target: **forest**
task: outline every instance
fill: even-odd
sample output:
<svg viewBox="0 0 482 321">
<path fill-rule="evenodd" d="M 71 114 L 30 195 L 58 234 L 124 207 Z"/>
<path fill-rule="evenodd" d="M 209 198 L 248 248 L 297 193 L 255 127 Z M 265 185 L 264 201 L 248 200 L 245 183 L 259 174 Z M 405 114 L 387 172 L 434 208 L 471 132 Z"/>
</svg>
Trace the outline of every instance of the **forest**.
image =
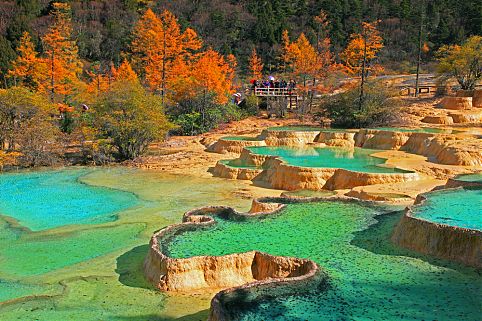
<svg viewBox="0 0 482 321">
<path fill-rule="evenodd" d="M 224 55 L 233 54 L 237 59 L 241 71 L 247 72 L 249 56 L 254 46 L 265 63 L 265 69 L 269 71 L 280 65 L 279 57 L 282 46 L 282 34 L 285 29 L 296 36 L 303 32 L 312 43 L 316 42 L 316 26 L 313 19 L 322 9 L 330 22 L 329 31 L 334 53 L 341 52 L 352 34 L 359 31 L 361 22 L 380 20 L 379 28 L 383 37 L 385 49 L 380 54 L 380 59 L 388 71 L 399 72 L 413 72 L 417 56 L 420 26 L 422 25 L 425 61 L 430 61 L 437 49 L 445 44 L 459 43 L 470 36 L 482 34 L 482 2 L 475 0 L 456 1 L 452 0 L 307 0 L 286 1 L 276 0 L 267 1 L 247 0 L 234 1 L 218 0 L 180 0 L 174 1 L 111 0 L 107 1 L 68 1 L 72 9 L 73 37 L 76 41 L 81 59 L 106 65 L 112 62 L 117 66 L 122 62 L 124 55 L 132 40 L 132 27 L 148 7 L 158 14 L 167 9 L 176 16 L 182 29 L 191 28 L 196 31 L 206 47 L 210 47 Z M 0 1 L 0 70 L 4 84 L 4 76 L 16 54 L 16 49 L 24 30 L 29 32 L 38 51 L 44 51 L 40 37 L 47 31 L 50 21 L 53 1 L 37 0 L 18 0 L 14 1 Z"/>
<path fill-rule="evenodd" d="M 418 65 L 422 72 L 439 72 L 456 79 L 462 89 L 472 90 L 482 75 L 482 58 L 481 15 L 479 2 L 431 1 L 297 1 L 293 2 L 259 1 L 78 1 L 48 2 L 33 0 L 1 1 L 0 30 L 0 59 L 1 79 L 0 100 L 0 151 L 19 152 L 27 166 L 52 163 L 55 155 L 63 158 L 68 147 L 76 145 L 83 162 L 103 163 L 119 160 L 134 159 L 146 151 L 150 143 L 163 140 L 169 134 L 198 135 L 231 121 L 258 114 L 260 105 L 257 98 L 249 95 L 249 84 L 263 80 L 268 88 L 287 84 L 296 91 L 297 100 L 296 115 L 301 119 L 306 115 L 330 119 L 333 126 L 358 128 L 387 122 L 395 110 L 392 94 L 367 77 L 392 73 L 413 73 Z M 287 105 L 281 101 L 270 106 L 270 116 L 285 117 Z"/>
</svg>

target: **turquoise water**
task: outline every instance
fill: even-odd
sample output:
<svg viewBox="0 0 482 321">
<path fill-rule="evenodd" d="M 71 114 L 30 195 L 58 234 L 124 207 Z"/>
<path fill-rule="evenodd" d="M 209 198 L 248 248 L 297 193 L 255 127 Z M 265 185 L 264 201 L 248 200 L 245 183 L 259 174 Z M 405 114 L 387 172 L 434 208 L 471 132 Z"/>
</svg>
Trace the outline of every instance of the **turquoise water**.
<svg viewBox="0 0 482 321">
<path fill-rule="evenodd" d="M 171 257 L 182 258 L 201 255 L 222 255 L 257 250 L 276 255 L 293 256 L 315 260 L 329 274 L 328 288 L 297 288 L 295 294 L 269 298 L 255 302 L 243 302 L 248 296 L 244 295 L 230 305 L 230 314 L 237 320 L 440 320 L 480 320 L 482 309 L 480 303 L 481 278 L 475 270 L 432 259 L 394 246 L 389 240 L 393 229 L 401 217 L 401 212 L 379 216 L 380 210 L 355 203 L 320 202 L 304 204 L 291 204 L 279 214 L 240 222 L 216 218 L 218 223 L 209 229 L 185 232 L 174 237 L 164 248 Z"/>
<path fill-rule="evenodd" d="M 269 127 L 268 130 L 271 131 L 311 131 L 330 132 L 342 132 L 347 131 L 347 129 L 343 129 L 325 128 L 313 126 L 282 126 L 278 127 Z"/>
<path fill-rule="evenodd" d="M 482 184 L 482 172 L 479 173 L 469 174 L 460 175 L 455 178 L 455 179 L 459 181 L 470 182 L 481 182 Z"/>
<path fill-rule="evenodd" d="M 423 204 L 413 207 L 413 216 L 433 222 L 449 225 L 479 230 L 482 230 L 482 190 L 468 189 L 452 189 L 437 191 L 426 194 L 427 199 Z"/>
<path fill-rule="evenodd" d="M 376 127 L 378 128 L 373 128 L 371 129 L 378 130 L 389 131 L 404 132 L 425 133 L 430 133 L 439 134 L 443 133 L 445 134 L 449 134 L 453 133 L 453 134 L 461 132 L 462 131 L 454 131 L 450 129 L 437 128 L 423 127 L 419 128 L 397 127 Z"/>
<path fill-rule="evenodd" d="M 230 160 L 221 160 L 219 161 L 220 163 L 234 168 L 251 169 L 261 169 L 261 166 L 249 165 L 239 162 L 239 160 L 237 159 L 234 159 Z"/>
<path fill-rule="evenodd" d="M 383 167 L 377 166 L 385 163 L 385 159 L 369 156 L 378 151 L 367 149 L 356 148 L 352 149 L 346 149 L 335 147 L 327 147 L 323 148 L 306 146 L 301 148 L 284 147 L 246 147 L 255 154 L 262 155 L 280 156 L 286 163 L 294 166 L 322 168 L 341 168 L 353 171 L 373 173 L 405 173 L 406 171 L 394 168 Z"/>
<path fill-rule="evenodd" d="M 96 224 L 115 220 L 115 213 L 124 210 L 137 204 L 137 199 L 134 194 L 106 188 L 95 187 L 83 184 L 77 180 L 89 172 L 83 169 L 76 169 L 65 171 L 31 172 L 0 174 L 0 188 L 2 192 L 0 198 L 0 213 L 14 218 L 19 221 L 19 224 L 27 227 L 34 231 L 43 230 L 70 224 Z"/>
</svg>

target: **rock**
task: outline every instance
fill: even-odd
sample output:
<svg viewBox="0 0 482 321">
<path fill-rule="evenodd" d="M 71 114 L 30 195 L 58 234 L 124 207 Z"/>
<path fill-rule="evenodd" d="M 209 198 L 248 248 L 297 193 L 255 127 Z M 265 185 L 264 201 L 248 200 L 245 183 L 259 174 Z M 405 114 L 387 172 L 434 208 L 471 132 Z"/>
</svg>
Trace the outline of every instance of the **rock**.
<svg viewBox="0 0 482 321">
<path fill-rule="evenodd" d="M 437 115 L 435 116 L 425 116 L 421 121 L 421 122 L 433 124 L 441 124 L 450 125 L 454 123 L 453 118 L 445 115 Z"/>
<path fill-rule="evenodd" d="M 237 216 L 247 215 L 238 213 L 234 209 L 223 207 L 206 207 L 186 213 L 183 219 L 184 223 L 169 226 L 154 234 L 151 239 L 148 254 L 144 262 L 144 272 L 147 280 L 160 290 L 172 292 L 189 292 L 210 289 L 222 289 L 234 287 L 256 282 L 273 282 L 284 281 L 288 278 L 298 278 L 311 277 L 319 269 L 313 261 L 298 258 L 275 256 L 256 251 L 220 256 L 200 256 L 178 259 L 168 257 L 162 250 L 162 244 L 169 241 L 173 235 L 204 226 L 214 224 L 214 220 L 211 216 L 220 215 L 227 216 L 233 219 Z"/>
<path fill-rule="evenodd" d="M 456 93 L 456 97 L 473 97 L 474 93 L 474 90 L 458 90 Z"/>
<path fill-rule="evenodd" d="M 456 97 L 446 96 L 448 97 L 444 97 L 440 103 L 440 107 L 444 109 L 457 110 L 464 110 L 471 109 L 472 107 L 472 97 Z"/>
<path fill-rule="evenodd" d="M 477 230 L 473 230 L 440 224 L 420 219 L 413 216 L 411 210 L 407 209 L 403 217 L 395 228 L 391 238 L 393 242 L 399 246 L 407 248 L 421 253 L 459 262 L 468 265 L 480 268 L 482 267 L 482 232 Z M 418 196 L 415 204 L 421 204 L 426 198 L 423 194 Z"/>
<path fill-rule="evenodd" d="M 475 90 L 473 95 L 472 102 L 473 107 L 478 108 L 482 108 L 482 90 L 478 89 L 480 90 Z"/>
</svg>

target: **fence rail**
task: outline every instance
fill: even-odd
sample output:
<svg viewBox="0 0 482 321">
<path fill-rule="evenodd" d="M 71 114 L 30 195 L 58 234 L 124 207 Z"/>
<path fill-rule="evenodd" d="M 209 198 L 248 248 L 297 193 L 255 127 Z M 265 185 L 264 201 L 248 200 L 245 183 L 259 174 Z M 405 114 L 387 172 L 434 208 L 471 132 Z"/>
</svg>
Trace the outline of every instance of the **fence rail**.
<svg viewBox="0 0 482 321">
<path fill-rule="evenodd" d="M 296 89 L 290 88 L 267 88 L 255 87 L 254 92 L 255 96 L 268 97 L 295 97 L 297 96 Z"/>
</svg>

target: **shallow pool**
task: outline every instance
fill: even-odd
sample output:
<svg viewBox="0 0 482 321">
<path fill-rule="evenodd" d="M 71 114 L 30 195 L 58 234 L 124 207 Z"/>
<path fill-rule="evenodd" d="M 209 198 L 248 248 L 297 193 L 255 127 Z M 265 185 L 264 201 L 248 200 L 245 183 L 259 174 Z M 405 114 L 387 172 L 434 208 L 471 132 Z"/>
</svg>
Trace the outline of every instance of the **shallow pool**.
<svg viewBox="0 0 482 321">
<path fill-rule="evenodd" d="M 427 199 L 423 204 L 413 207 L 413 216 L 426 220 L 438 223 L 472 229 L 482 230 L 482 190 L 470 189 L 447 189 L 433 192 L 426 194 Z"/>
<path fill-rule="evenodd" d="M 469 182 L 481 182 L 482 184 L 482 172 L 479 173 L 467 174 L 460 175 L 454 178 L 458 181 Z"/>
<path fill-rule="evenodd" d="M 240 181 L 167 174 L 163 172 L 116 167 L 112 168 L 84 168 L 60 170 L 32 171 L 0 175 L 6 188 L 0 190 L 0 205 L 16 210 L 7 215 L 0 215 L 0 320 L 47 320 L 51 321 L 80 320 L 134 320 L 173 319 L 194 320 L 207 319 L 209 303 L 211 298 L 209 294 L 193 297 L 171 298 L 150 288 L 143 276 L 142 266 L 150 237 L 155 230 L 180 221 L 184 212 L 197 207 L 213 204 L 232 205 L 247 211 L 252 203 L 249 198 L 239 197 L 240 193 L 246 194 L 246 184 Z M 92 208 L 89 199 L 94 199 L 98 205 L 108 200 L 116 202 L 119 207 L 103 206 Z M 50 207 L 54 208 L 62 218 L 52 223 Z M 17 213 L 29 212 L 33 206 L 39 210 L 32 217 Z M 82 212 L 67 202 L 68 197 L 82 206 Z M 260 195 L 252 191 L 254 197 L 280 194 L 269 191 Z M 101 216 L 83 216 L 86 211 L 100 212 Z M 33 231 L 22 226 L 34 227 L 33 223 L 40 229 Z M 12 199 L 22 200 L 13 205 Z M 19 217 L 19 221 L 13 222 L 13 217 Z M 12 186 L 23 187 L 26 191 Z M 21 221 L 21 216 L 29 219 Z M 7 179 L 13 186 L 7 185 Z M 115 208 L 115 214 L 109 214 Z"/>
<path fill-rule="evenodd" d="M 89 186 L 79 181 L 80 177 L 88 174 L 89 170 L 83 169 L 75 169 L 71 170 L 11 173 L 0 175 L 0 214 L 15 218 L 21 226 L 25 226 L 34 231 L 42 230 L 70 224 L 97 224 L 115 220 L 115 214 L 137 204 L 138 200 L 134 194 L 117 190 L 101 187 Z"/>
<path fill-rule="evenodd" d="M 319 202 L 306 204 L 291 204 L 279 214 L 262 218 L 255 218 L 242 222 L 216 218 L 218 223 L 209 229 L 186 232 L 176 236 L 164 248 L 172 257 L 183 258 L 199 255 L 221 255 L 256 250 L 272 254 L 314 259 L 329 274 L 329 286 L 323 289 L 301 288 L 294 294 L 231 306 L 230 314 L 240 320 L 478 320 L 482 311 L 479 299 L 482 282 L 475 270 L 436 260 L 395 247 L 389 240 L 393 228 L 400 218 L 401 212 L 377 216 L 381 210 L 356 203 Z"/>
<path fill-rule="evenodd" d="M 423 127 L 419 128 L 399 127 L 379 127 L 375 128 L 371 128 L 375 130 L 389 131 L 404 132 L 423 133 L 444 134 L 454 134 L 461 133 L 464 131 L 459 131 L 450 129 L 438 128 Z"/>
<path fill-rule="evenodd" d="M 343 132 L 348 130 L 346 129 L 326 128 L 319 127 L 315 126 L 282 126 L 278 127 L 270 127 L 266 130 L 271 131 L 311 131 L 330 132 Z"/>
<path fill-rule="evenodd" d="M 353 171 L 373 173 L 405 173 L 408 172 L 400 169 L 378 166 L 385 163 L 385 159 L 369 156 L 380 151 L 359 148 L 347 149 L 336 147 L 327 147 L 323 148 L 306 146 L 301 148 L 293 147 L 262 147 L 247 147 L 253 154 L 263 155 L 278 156 L 288 164 L 294 166 L 324 168 L 341 168 Z"/>
</svg>

